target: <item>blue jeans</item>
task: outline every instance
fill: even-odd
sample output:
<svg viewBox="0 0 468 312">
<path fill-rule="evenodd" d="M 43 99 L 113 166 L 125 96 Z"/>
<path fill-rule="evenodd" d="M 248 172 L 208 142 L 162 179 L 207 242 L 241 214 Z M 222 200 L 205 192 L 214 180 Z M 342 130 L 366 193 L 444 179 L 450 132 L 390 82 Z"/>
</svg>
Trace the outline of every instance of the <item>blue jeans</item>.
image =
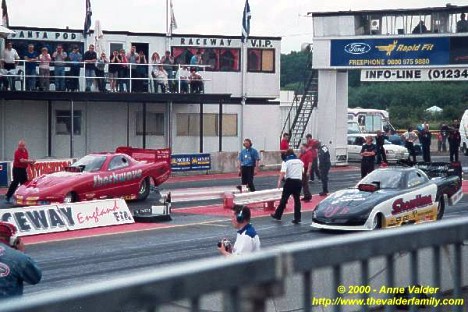
<svg viewBox="0 0 468 312">
<path fill-rule="evenodd" d="M 64 91 L 65 89 L 65 68 L 62 66 L 55 66 L 55 83 L 56 91 Z"/>
<path fill-rule="evenodd" d="M 92 69 L 85 69 L 86 83 L 86 90 L 89 91 L 90 91 L 92 85 L 94 80 L 95 74 L 95 70 L 94 68 Z"/>
<path fill-rule="evenodd" d="M 31 91 L 36 90 L 36 78 L 37 74 L 35 66 L 34 68 L 26 68 L 26 89 L 27 91 Z"/>
</svg>

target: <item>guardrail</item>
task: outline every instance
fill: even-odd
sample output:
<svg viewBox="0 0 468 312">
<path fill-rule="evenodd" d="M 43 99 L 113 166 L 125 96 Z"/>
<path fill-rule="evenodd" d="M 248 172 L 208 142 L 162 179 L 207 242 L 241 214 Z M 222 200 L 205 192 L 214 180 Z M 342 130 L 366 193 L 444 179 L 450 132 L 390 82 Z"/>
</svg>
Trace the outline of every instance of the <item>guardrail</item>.
<svg viewBox="0 0 468 312">
<path fill-rule="evenodd" d="M 360 233 L 292 244 L 254 254 L 226 259 L 217 258 L 186 263 L 157 270 L 153 269 L 124 277 L 46 293 L 1 302 L 3 312 L 72 311 L 76 310 L 85 311 L 156 311 L 169 302 L 187 299 L 191 311 L 199 311 L 201 307 L 200 300 L 207 294 L 222 292 L 224 296 L 219 306 L 225 311 L 266 311 L 266 299 L 284 294 L 286 279 L 300 277 L 299 285 L 294 285 L 291 295 L 302 301 L 302 311 L 312 311 L 313 298 L 324 288 L 324 284 L 331 282 L 331 296 L 343 299 L 339 286 L 351 281 L 342 274 L 345 267 L 353 263 L 358 267 L 352 271 L 358 272 L 355 284 L 371 285 L 376 277 L 369 273 L 376 267 L 370 262 L 383 257 L 386 269 L 377 268 L 384 276 L 381 284 L 387 287 L 417 285 L 422 281 L 431 280 L 431 286 L 453 290 L 453 298 L 461 298 L 463 275 L 463 262 L 462 251 L 463 241 L 468 239 L 468 217 L 388 230 L 381 230 L 374 233 Z M 397 273 L 403 270 L 396 257 L 408 252 L 409 274 L 404 273 L 404 279 Z M 368 311 L 370 307 L 362 304 L 353 310 Z M 360 292 L 359 298 L 364 300 L 373 294 Z M 317 279 L 313 279 L 313 274 L 322 274 L 319 286 Z M 447 307 L 437 306 L 434 311 L 447 311 Z M 450 258 L 446 267 L 441 253 Z M 333 311 L 341 311 L 341 305 L 333 305 Z M 463 306 L 453 306 L 453 311 L 462 311 Z M 386 306 L 387 311 L 395 310 L 395 306 Z M 424 260 L 423 270 L 418 270 L 419 266 Z M 385 298 L 392 298 L 393 294 L 385 294 Z M 436 293 L 433 297 L 440 298 L 441 293 Z M 452 269 L 447 272 L 447 266 Z"/>
<path fill-rule="evenodd" d="M 166 84 L 168 91 L 175 93 L 184 93 L 193 92 L 190 89 L 191 82 L 201 81 L 202 83 L 212 80 L 202 76 L 212 67 L 208 65 L 174 64 L 150 63 L 114 63 L 106 62 L 100 76 L 96 73 L 92 76 L 87 76 L 84 67 L 90 64 L 89 62 L 80 62 L 64 61 L 59 65 L 55 65 L 54 61 L 50 61 L 48 66 L 49 74 L 44 77 L 36 67 L 33 75 L 27 73 L 26 64 L 35 63 L 38 68 L 40 61 L 33 61 L 17 60 L 15 63 L 15 68 L 8 70 L 0 68 L 0 83 L 4 90 L 6 85 L 11 90 L 16 90 L 16 83 L 19 82 L 21 91 L 28 91 L 28 84 L 34 84 L 33 90 L 41 90 L 41 79 L 43 79 L 57 88 L 57 81 L 62 79 L 66 90 L 75 91 L 75 86 L 82 91 L 86 90 L 83 82 L 87 80 L 92 79 L 96 81 L 95 89 L 99 88 L 98 82 L 102 80 L 105 86 L 115 80 L 116 87 L 124 89 L 125 85 L 125 92 L 149 92 L 139 90 L 142 87 L 137 83 L 148 83 L 145 89 L 158 94 L 158 82 Z M 164 70 L 169 67 L 173 69 L 170 72 L 166 72 L 166 77 L 156 77 L 153 73 L 158 66 L 162 66 Z M 109 75 L 109 65 L 120 67 L 124 66 L 123 71 L 118 70 L 113 77 Z M 196 73 L 201 76 L 201 79 L 190 78 L 190 71 L 192 68 L 196 69 Z M 55 71 L 57 67 L 64 68 L 58 76 Z M 74 79 L 81 80 L 80 82 L 70 81 Z M 182 73 L 182 68 L 186 71 L 181 75 L 176 73 Z M 201 94 L 204 92 L 204 86 L 202 86 Z M 138 91 L 133 89 L 138 87 Z"/>
</svg>

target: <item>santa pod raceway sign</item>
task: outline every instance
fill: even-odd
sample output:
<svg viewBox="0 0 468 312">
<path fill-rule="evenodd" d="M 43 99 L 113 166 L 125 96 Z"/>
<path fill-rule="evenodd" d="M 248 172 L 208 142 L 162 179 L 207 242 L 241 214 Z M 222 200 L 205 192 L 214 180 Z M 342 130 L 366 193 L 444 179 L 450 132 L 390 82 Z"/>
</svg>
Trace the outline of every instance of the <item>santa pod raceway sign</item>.
<svg viewBox="0 0 468 312">
<path fill-rule="evenodd" d="M 77 203 L 42 206 L 38 206 L 0 210 L 0 220 L 15 224 L 19 232 L 19 236 L 27 236 L 39 234 L 69 231 L 115 225 L 134 223 L 134 221 L 126 202 L 122 199 L 109 199 Z"/>
</svg>

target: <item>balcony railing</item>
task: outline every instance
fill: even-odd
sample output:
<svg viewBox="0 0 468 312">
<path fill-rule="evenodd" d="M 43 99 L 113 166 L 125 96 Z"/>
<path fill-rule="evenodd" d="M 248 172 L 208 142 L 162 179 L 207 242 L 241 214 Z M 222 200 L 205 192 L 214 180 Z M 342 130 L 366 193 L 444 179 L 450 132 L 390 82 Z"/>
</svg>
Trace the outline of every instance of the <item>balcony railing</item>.
<svg viewBox="0 0 468 312">
<path fill-rule="evenodd" d="M 40 61 L 33 61 L 17 60 L 13 69 L 7 70 L 4 65 L 0 69 L 0 90 L 5 91 L 11 90 L 18 91 L 84 91 L 147 92 L 158 93 L 159 89 L 164 93 L 205 93 L 205 82 L 212 80 L 206 77 L 210 67 L 209 65 L 167 64 L 106 63 L 103 71 L 89 75 L 85 69 L 87 62 L 74 62 L 68 61 L 60 62 L 64 65 L 54 65 L 53 60 L 50 64 L 48 74 L 41 74 L 39 67 Z M 167 77 L 155 75 L 160 65 L 165 69 L 172 68 L 166 72 Z M 109 73 L 109 64 L 117 67 L 117 72 L 113 74 Z M 31 63 L 35 63 L 34 70 L 27 69 Z M 198 76 L 190 74 L 193 68 Z M 57 68 L 61 69 L 61 74 L 57 74 Z"/>
</svg>

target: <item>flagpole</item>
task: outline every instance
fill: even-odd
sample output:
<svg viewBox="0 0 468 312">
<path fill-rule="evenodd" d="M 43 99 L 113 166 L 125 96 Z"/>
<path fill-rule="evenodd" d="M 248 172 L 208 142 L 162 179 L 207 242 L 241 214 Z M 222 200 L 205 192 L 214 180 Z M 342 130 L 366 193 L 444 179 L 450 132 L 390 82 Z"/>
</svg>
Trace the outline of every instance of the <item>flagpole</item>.
<svg viewBox="0 0 468 312">
<path fill-rule="evenodd" d="M 171 33 L 169 23 L 169 3 L 170 0 L 166 0 L 166 41 L 165 50 L 168 51 L 169 49 L 169 38 L 171 37 Z"/>
<path fill-rule="evenodd" d="M 242 65 L 241 86 L 241 106 L 240 127 L 240 147 L 242 150 L 244 135 L 244 107 L 246 104 L 246 72 L 247 68 L 246 59 L 247 61 L 246 54 L 247 54 L 246 43 L 247 40 L 244 40 L 244 42 L 242 42 L 242 61 L 241 59 Z"/>
</svg>

